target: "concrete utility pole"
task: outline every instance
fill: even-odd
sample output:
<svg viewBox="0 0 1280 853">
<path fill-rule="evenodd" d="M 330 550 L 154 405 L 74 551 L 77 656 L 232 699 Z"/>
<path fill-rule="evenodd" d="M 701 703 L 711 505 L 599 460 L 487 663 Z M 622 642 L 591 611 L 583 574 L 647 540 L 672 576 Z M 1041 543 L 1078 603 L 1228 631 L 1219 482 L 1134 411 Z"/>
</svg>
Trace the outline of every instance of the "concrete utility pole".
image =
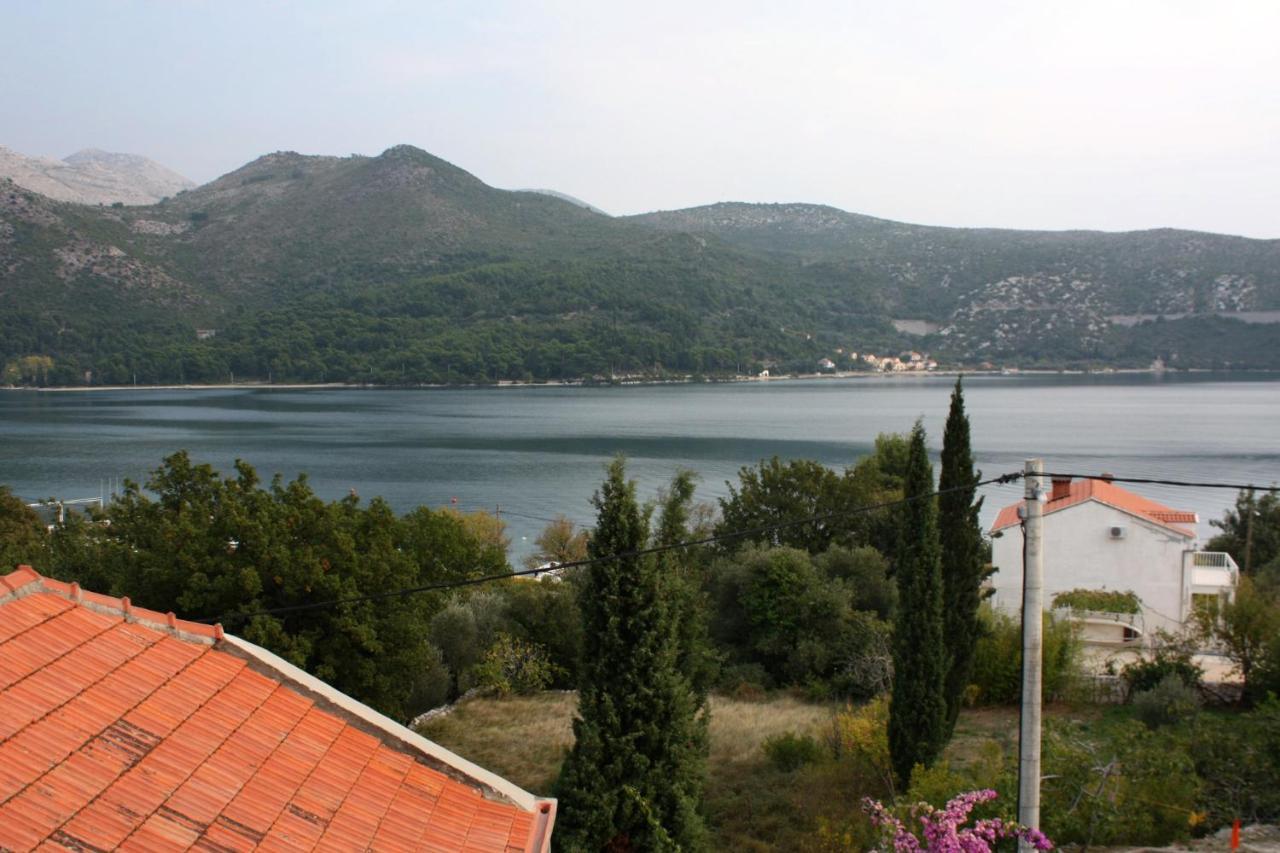
<svg viewBox="0 0 1280 853">
<path fill-rule="evenodd" d="M 1043 460 L 1029 458 L 1024 467 L 1025 505 L 1023 513 L 1024 545 L 1022 628 L 1022 688 L 1021 705 L 1018 822 L 1027 827 L 1038 829 L 1040 825 L 1041 737 L 1043 598 L 1042 520 L 1045 495 L 1043 489 Z M 1028 842 L 1019 840 L 1019 851 L 1029 851 L 1034 849 Z"/>
</svg>

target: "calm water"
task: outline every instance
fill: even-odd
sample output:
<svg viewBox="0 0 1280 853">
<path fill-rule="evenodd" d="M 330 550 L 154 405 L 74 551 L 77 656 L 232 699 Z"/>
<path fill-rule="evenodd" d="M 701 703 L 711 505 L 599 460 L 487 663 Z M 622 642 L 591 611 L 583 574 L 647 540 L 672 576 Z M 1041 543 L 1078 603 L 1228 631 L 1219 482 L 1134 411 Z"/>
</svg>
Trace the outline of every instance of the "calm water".
<svg viewBox="0 0 1280 853">
<path fill-rule="evenodd" d="M 921 416 L 937 449 L 953 380 L 942 376 L 702 385 L 407 391 L 373 390 L 140 390 L 73 393 L 0 393 L 0 480 L 24 498 L 97 496 L 106 478 L 143 480 L 163 456 L 181 448 L 227 472 L 235 458 L 247 459 L 265 477 L 305 473 L 322 497 L 382 495 L 400 511 L 421 504 L 500 509 L 513 537 L 513 559 L 523 554 L 547 518 L 562 513 L 582 523 L 592 520 L 589 499 L 610 456 L 623 451 L 646 497 L 682 466 L 701 473 L 700 497 L 721 497 L 741 466 L 771 456 L 812 458 L 840 468 L 867 452 L 878 432 L 906 430 Z M 1043 456 L 1049 469 L 1147 477 L 1273 484 L 1280 480 L 1280 378 L 1207 376 L 972 377 L 965 384 L 978 462 L 986 476 L 1020 469 L 1025 457 Z M 1202 537 L 1234 498 L 1234 492 L 1142 486 L 1136 489 L 1159 501 L 1200 512 Z M 983 518 L 989 524 L 998 508 L 1021 497 L 1020 485 L 989 488 Z"/>
</svg>

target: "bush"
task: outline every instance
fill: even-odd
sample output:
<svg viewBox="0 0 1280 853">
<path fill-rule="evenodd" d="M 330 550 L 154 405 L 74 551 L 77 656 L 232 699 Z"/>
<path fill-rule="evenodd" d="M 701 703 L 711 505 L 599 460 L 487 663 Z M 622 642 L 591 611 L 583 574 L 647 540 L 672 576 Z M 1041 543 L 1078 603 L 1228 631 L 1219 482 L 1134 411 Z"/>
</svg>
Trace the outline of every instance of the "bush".
<svg viewBox="0 0 1280 853">
<path fill-rule="evenodd" d="M 1141 692 L 1153 690 L 1169 676 L 1174 675 L 1186 686 L 1198 690 L 1202 683 L 1203 671 L 1193 660 L 1197 643 L 1189 636 L 1174 635 L 1164 631 L 1156 631 L 1151 657 L 1126 665 L 1120 673 L 1126 683 L 1130 699 Z"/>
<path fill-rule="evenodd" d="M 1280 819 L 1280 715 L 1280 702 L 1273 695 L 1252 712 L 1232 715 L 1204 714 L 1195 724 L 1193 737 L 1195 770 L 1203 781 L 1198 806 L 1206 815 L 1206 825 L 1211 830 L 1238 818 L 1245 822 L 1274 822 Z"/>
<path fill-rule="evenodd" d="M 1193 719 L 1198 711 L 1201 703 L 1199 692 L 1186 684 L 1179 674 L 1170 671 L 1154 688 L 1136 694 L 1132 700 L 1135 717 L 1152 729 Z"/>
<path fill-rule="evenodd" d="M 448 667 L 444 662 L 440 649 L 431 644 L 427 656 L 427 664 L 415 677 L 412 691 L 406 704 L 410 719 L 425 711 L 442 706 L 449 700 L 452 683 L 452 675 Z"/>
<path fill-rule="evenodd" d="M 979 615 L 981 633 L 975 649 L 972 684 L 977 690 L 967 691 L 976 704 L 1018 704 L 1021 693 L 1021 627 L 1018 619 L 984 606 Z M 1078 680 L 1080 669 L 1080 644 L 1070 621 L 1056 619 L 1049 613 L 1044 618 L 1043 651 L 1043 695 L 1046 702 L 1065 698 Z"/>
<path fill-rule="evenodd" d="M 477 688 L 494 691 L 500 696 L 515 694 L 530 694 L 543 689 L 553 680 L 553 668 L 541 647 L 506 634 L 499 634 L 496 640 L 473 670 L 472 680 Z"/>
<path fill-rule="evenodd" d="M 1188 836 L 1198 785 L 1186 742 L 1176 739 L 1174 729 L 1153 731 L 1133 719 L 1107 724 L 1058 723 L 1049 721 L 1043 741 L 1042 829 L 1059 843 L 1074 843 L 1086 846 L 1138 844 L 1162 846 Z M 1016 790 L 1016 784 L 1010 779 L 1009 790 Z"/>
<path fill-rule="evenodd" d="M 721 671 L 719 681 L 720 689 L 732 695 L 744 690 L 750 693 L 759 692 L 762 696 L 768 687 L 772 687 L 772 681 L 764 667 L 757 663 L 740 663 L 724 667 Z"/>
<path fill-rule="evenodd" d="M 807 764 L 815 763 L 823 758 L 823 749 L 811 735 L 797 735 L 791 732 L 787 732 L 766 739 L 761 746 L 770 761 L 776 768 L 784 772 L 792 772 Z"/>
<path fill-rule="evenodd" d="M 1052 607 L 1089 611 L 1126 614 L 1136 614 L 1141 612 L 1141 602 L 1134 591 L 1118 591 L 1078 589 L 1057 593 L 1052 600 Z"/>
<path fill-rule="evenodd" d="M 831 750 L 837 760 L 849 765 L 853 775 L 863 781 L 869 793 L 876 796 L 885 796 L 893 792 L 893 771 L 889 753 L 887 729 L 888 723 L 888 697 L 882 696 L 860 707 L 848 706 L 834 715 L 832 723 Z"/>
</svg>

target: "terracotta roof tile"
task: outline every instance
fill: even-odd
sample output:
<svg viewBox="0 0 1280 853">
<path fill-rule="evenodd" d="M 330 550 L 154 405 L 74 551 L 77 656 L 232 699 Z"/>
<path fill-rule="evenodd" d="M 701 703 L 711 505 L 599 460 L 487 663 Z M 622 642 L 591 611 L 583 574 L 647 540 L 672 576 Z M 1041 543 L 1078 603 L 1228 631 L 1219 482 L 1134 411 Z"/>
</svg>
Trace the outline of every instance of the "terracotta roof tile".
<svg viewBox="0 0 1280 853">
<path fill-rule="evenodd" d="M 1043 513 L 1047 515 L 1087 501 L 1093 500 L 1154 523 L 1187 538 L 1194 538 L 1194 531 L 1178 525 L 1198 523 L 1198 516 L 1193 512 L 1173 509 L 1122 488 L 1107 480 L 1101 479 L 1072 480 L 1065 496 L 1045 503 Z M 1002 508 L 991 529 L 992 533 L 1019 524 L 1018 510 L 1023 504 L 1019 502 Z"/>
<path fill-rule="evenodd" d="M 422 739 L 241 640 L 224 637 L 220 627 L 190 623 L 21 569 L 0 578 L 0 849 L 274 850 L 546 850 L 555 801 L 539 800 Z"/>
</svg>

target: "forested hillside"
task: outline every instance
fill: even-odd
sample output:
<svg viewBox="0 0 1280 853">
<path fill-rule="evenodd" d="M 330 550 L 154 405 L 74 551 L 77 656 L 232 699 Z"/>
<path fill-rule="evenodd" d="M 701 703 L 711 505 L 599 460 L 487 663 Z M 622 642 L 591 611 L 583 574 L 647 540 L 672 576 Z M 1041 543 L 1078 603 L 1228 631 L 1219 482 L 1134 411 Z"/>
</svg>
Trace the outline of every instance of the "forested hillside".
<svg viewBox="0 0 1280 853">
<path fill-rule="evenodd" d="M 1128 234 L 1015 232 L 916 227 L 809 205 L 727 205 L 617 219 L 545 193 L 503 191 L 422 150 L 399 145 L 376 157 L 317 157 L 285 152 L 267 155 L 208 184 L 145 207 L 87 206 L 56 202 L 6 181 L 0 186 L 0 381 L 14 384 L 195 383 L 237 380 L 439 383 L 616 376 L 730 375 L 763 369 L 808 370 L 838 349 L 896 353 L 904 349 L 929 350 L 946 365 L 1146 366 L 1158 357 L 1175 367 L 1280 367 L 1280 326 L 1196 317 L 1128 326 L 1110 322 L 1113 315 L 1262 311 L 1280 308 L 1280 242 L 1168 231 Z M 938 331 L 925 339 L 895 331 L 892 318 L 928 320 Z"/>
</svg>

